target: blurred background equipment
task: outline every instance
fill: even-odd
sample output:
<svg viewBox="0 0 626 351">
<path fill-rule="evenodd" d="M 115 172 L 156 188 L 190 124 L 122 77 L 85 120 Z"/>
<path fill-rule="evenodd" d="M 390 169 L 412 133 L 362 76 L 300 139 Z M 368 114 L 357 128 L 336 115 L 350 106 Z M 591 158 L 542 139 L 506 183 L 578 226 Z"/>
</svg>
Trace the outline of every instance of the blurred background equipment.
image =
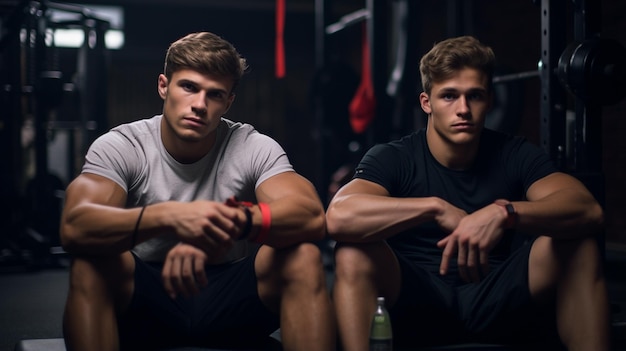
<svg viewBox="0 0 626 351">
<path fill-rule="evenodd" d="M 75 175 L 82 156 L 93 139 L 108 128 L 106 102 L 108 57 L 105 36 L 110 26 L 108 21 L 100 18 L 90 10 L 79 6 L 43 1 L 21 1 L 2 22 L 0 45 L 0 77 L 3 112 L 0 116 L 0 164 L 2 164 L 0 196 L 0 267 L 9 269 L 22 267 L 31 268 L 55 264 L 54 253 L 61 253 L 58 237 L 59 222 L 65 186 Z"/>
</svg>

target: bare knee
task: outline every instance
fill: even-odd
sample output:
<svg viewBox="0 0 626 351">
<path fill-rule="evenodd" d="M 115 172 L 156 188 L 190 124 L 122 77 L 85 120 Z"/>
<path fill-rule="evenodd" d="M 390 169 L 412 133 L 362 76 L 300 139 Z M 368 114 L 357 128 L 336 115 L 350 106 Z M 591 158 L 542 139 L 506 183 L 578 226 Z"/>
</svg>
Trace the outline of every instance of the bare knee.
<svg viewBox="0 0 626 351">
<path fill-rule="evenodd" d="M 401 287 L 401 277 L 400 266 L 396 257 L 392 250 L 383 242 L 374 242 L 372 243 L 357 243 L 359 244 L 348 243 L 338 244 L 335 251 L 335 282 L 336 286 L 348 287 L 350 289 L 356 289 L 360 291 L 369 290 L 380 296 L 385 296 L 390 303 L 395 303 Z"/>
<path fill-rule="evenodd" d="M 90 299 L 111 299 L 115 302 L 125 301 L 129 300 L 132 293 L 133 285 L 134 260 L 129 253 L 120 256 L 98 257 L 75 257 L 72 261 L 70 269 L 70 294 L 74 295 L 79 294 L 84 297 Z"/>
<path fill-rule="evenodd" d="M 273 287 L 279 286 L 283 286 L 299 282 L 319 284 L 323 280 L 324 272 L 320 250 L 316 245 L 309 243 L 303 243 L 289 248 L 276 249 L 264 246 L 260 249 L 255 262 L 255 268 L 259 284 L 264 285 L 269 285 Z"/>
<path fill-rule="evenodd" d="M 584 281 L 590 279 L 594 280 L 602 277 L 602 271 L 601 256 L 599 251 L 597 239 L 593 237 L 571 240 L 559 240 L 547 237 L 541 237 L 536 240 L 531 251 L 531 256 L 529 262 L 529 280 L 531 290 L 537 293 L 554 288 L 561 281 L 573 279 Z"/>
<path fill-rule="evenodd" d="M 575 274 L 590 274 L 596 276 L 601 274 L 601 256 L 596 238 L 591 237 L 579 240 L 565 241 L 553 240 L 553 243 L 557 257 L 566 264 L 564 268 L 568 271 L 575 272 Z"/>
<path fill-rule="evenodd" d="M 257 275 L 259 296 L 264 303 L 273 310 L 277 310 L 281 300 L 286 296 L 293 297 L 307 297 L 326 292 L 325 276 L 320 251 L 316 245 L 309 243 L 303 243 L 292 247 L 281 249 L 276 249 L 265 246 L 261 247 L 255 261 L 255 270 Z"/>
<path fill-rule="evenodd" d="M 375 268 L 375 264 L 368 252 L 369 245 L 355 244 L 343 244 L 337 244 L 335 251 L 335 273 L 338 279 L 354 279 L 357 277 L 370 276 L 374 274 Z"/>
<path fill-rule="evenodd" d="M 323 267 L 320 250 L 316 245 L 309 243 L 304 243 L 289 249 L 289 252 L 285 252 L 283 260 L 284 264 L 282 270 L 282 279 L 287 281 L 310 280 L 319 280 L 323 275 Z"/>
</svg>

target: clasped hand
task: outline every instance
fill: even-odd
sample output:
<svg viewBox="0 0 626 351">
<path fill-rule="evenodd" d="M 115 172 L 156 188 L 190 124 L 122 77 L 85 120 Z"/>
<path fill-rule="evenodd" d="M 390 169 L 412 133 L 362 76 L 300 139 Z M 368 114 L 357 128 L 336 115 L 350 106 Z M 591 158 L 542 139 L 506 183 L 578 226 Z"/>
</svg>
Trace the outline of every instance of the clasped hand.
<svg viewBox="0 0 626 351">
<path fill-rule="evenodd" d="M 173 300 L 179 294 L 188 297 L 198 293 L 201 287 L 205 287 L 208 283 L 205 271 L 205 266 L 208 260 L 208 257 L 205 252 L 191 245 L 183 243 L 180 243 L 168 252 L 162 270 L 162 278 L 165 290 Z"/>
<path fill-rule="evenodd" d="M 173 203 L 165 220 L 168 220 L 176 235 L 181 242 L 170 250 L 167 255 L 163 267 L 162 276 L 165 289 L 173 299 L 179 294 L 187 297 L 198 293 L 200 288 L 208 283 L 204 268 L 206 264 L 217 262 L 233 245 L 234 241 L 238 238 L 245 223 L 245 215 L 241 209 L 217 202 L 205 201 L 195 201 L 190 203 Z"/>
<path fill-rule="evenodd" d="M 462 216 L 454 230 L 446 237 L 438 242 L 437 246 L 443 250 L 440 268 L 440 274 L 445 275 L 449 268 L 451 258 L 456 254 L 459 274 L 465 282 L 479 282 L 489 271 L 489 254 L 501 239 L 503 232 L 501 227 L 504 220 L 500 209 L 495 205 L 489 205 L 469 215 Z M 442 217 L 458 216 L 460 209 L 453 211 L 447 211 Z M 438 224 L 442 225 L 444 219 L 438 219 Z M 450 221 L 448 218 L 448 226 Z"/>
<path fill-rule="evenodd" d="M 246 220 L 244 212 L 240 208 L 232 207 L 222 203 L 207 201 L 196 201 L 188 203 L 176 203 L 168 213 L 168 217 L 172 227 L 176 235 L 181 241 L 194 246 L 202 250 L 211 258 L 215 258 L 221 255 L 227 251 L 232 247 L 233 243 L 239 236 Z"/>
</svg>

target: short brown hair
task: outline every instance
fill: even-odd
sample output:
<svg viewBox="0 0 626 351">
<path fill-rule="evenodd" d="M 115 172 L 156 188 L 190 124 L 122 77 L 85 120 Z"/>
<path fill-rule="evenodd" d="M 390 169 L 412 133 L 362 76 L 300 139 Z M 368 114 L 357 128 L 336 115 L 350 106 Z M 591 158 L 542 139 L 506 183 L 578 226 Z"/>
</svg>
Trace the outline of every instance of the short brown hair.
<svg viewBox="0 0 626 351">
<path fill-rule="evenodd" d="M 204 74 L 208 74 L 231 78 L 233 81 L 233 91 L 238 84 L 241 78 L 248 68 L 246 60 L 240 55 L 232 44 L 218 36 L 209 32 L 198 32 L 189 34 L 179 39 L 171 44 L 167 51 L 164 67 L 164 74 L 170 80 L 174 72 L 183 69 L 190 69 L 195 70 Z"/>
<path fill-rule="evenodd" d="M 455 73 L 464 68 L 472 68 L 483 72 L 487 75 L 488 81 L 488 87 L 490 91 L 495 67 L 495 55 L 491 48 L 483 44 L 478 40 L 471 36 L 459 36 L 461 37 L 452 38 L 436 43 L 431 50 L 422 57 L 420 61 L 420 72 L 422 83 L 422 87 L 425 93 L 430 94 L 433 83 L 440 82 L 452 77 Z"/>
</svg>

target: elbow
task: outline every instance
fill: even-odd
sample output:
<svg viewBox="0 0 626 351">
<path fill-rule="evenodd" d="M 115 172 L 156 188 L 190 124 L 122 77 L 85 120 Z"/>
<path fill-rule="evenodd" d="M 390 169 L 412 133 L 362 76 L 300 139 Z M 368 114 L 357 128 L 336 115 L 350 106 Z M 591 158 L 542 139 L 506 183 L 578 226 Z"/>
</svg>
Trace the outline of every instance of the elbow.
<svg viewBox="0 0 626 351">
<path fill-rule="evenodd" d="M 294 236 L 292 236 L 292 240 L 283 241 L 283 242 L 278 241 L 273 243 L 277 247 L 281 247 L 305 241 L 308 242 L 313 242 L 323 240 L 326 236 L 325 212 L 323 207 L 320 202 L 319 206 L 308 206 L 305 212 L 299 212 L 296 214 L 289 214 L 289 216 L 296 216 L 297 220 L 292 222 L 289 229 L 285 228 L 284 229 L 291 233 L 298 233 Z"/>
<path fill-rule="evenodd" d="M 598 234 L 602 233 L 605 225 L 605 216 L 603 208 L 598 204 L 596 203 L 591 210 L 589 215 L 593 230 L 593 233 Z"/>
<path fill-rule="evenodd" d="M 345 222 L 341 217 L 340 213 L 337 210 L 333 211 L 329 210 L 326 215 L 326 231 L 329 238 L 336 241 L 341 241 L 342 234 L 344 230 L 343 225 Z"/>
<path fill-rule="evenodd" d="M 326 236 L 326 221 L 325 212 L 323 207 L 320 202 L 319 206 L 316 206 L 315 210 L 311 212 L 311 219 L 309 222 L 309 228 L 310 228 L 309 232 L 312 240 L 316 241 L 323 240 Z"/>
<path fill-rule="evenodd" d="M 78 231 L 72 226 L 69 224 L 65 223 L 61 225 L 60 232 L 60 242 L 61 246 L 65 252 L 70 253 L 75 253 L 78 251 L 79 243 L 78 237 L 79 237 Z"/>
<path fill-rule="evenodd" d="M 320 214 L 320 215 L 316 216 L 312 222 L 312 239 L 315 241 L 323 240 L 326 236 L 326 221 L 323 210 Z"/>
</svg>

